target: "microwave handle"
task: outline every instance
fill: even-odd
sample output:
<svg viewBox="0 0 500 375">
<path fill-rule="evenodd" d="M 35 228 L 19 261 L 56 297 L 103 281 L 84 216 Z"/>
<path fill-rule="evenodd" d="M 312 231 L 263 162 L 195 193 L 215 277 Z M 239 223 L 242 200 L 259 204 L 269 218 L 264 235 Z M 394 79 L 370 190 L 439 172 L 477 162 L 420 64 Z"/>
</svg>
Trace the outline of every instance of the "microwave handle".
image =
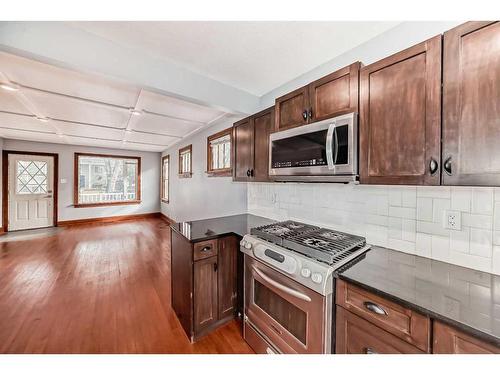
<svg viewBox="0 0 500 375">
<path fill-rule="evenodd" d="M 328 169 L 332 170 L 335 169 L 335 164 L 337 157 L 337 151 L 338 145 L 337 147 L 338 142 L 337 137 L 336 126 L 335 121 L 329 125 L 327 133 L 326 142 L 326 153 Z M 331 142 L 334 140 L 336 142 Z"/>
</svg>

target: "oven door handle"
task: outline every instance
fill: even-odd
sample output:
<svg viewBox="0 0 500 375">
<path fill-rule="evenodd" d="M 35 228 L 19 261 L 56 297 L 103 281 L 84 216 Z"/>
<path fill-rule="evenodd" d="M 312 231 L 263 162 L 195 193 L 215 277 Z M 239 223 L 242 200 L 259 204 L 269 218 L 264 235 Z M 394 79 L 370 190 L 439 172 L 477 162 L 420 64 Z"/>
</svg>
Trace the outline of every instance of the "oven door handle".
<svg viewBox="0 0 500 375">
<path fill-rule="evenodd" d="M 283 285 L 272 279 L 265 274 L 254 266 L 252 266 L 252 268 L 255 273 L 269 284 L 282 291 L 288 294 L 305 301 L 307 302 L 311 302 L 311 298 L 308 296 L 298 291 L 284 285 Z"/>
<path fill-rule="evenodd" d="M 334 160 L 334 153 L 335 155 L 335 159 L 337 158 L 336 153 L 337 155 L 337 149 L 336 144 L 338 143 L 337 139 L 336 128 L 336 123 L 332 122 L 329 126 L 328 128 L 325 147 L 326 151 L 327 163 L 328 169 L 333 170 L 335 169 L 335 164 L 336 160 Z M 333 142 L 332 142 L 335 137 L 335 146 L 333 146 Z M 335 148 L 335 151 L 332 149 Z"/>
</svg>

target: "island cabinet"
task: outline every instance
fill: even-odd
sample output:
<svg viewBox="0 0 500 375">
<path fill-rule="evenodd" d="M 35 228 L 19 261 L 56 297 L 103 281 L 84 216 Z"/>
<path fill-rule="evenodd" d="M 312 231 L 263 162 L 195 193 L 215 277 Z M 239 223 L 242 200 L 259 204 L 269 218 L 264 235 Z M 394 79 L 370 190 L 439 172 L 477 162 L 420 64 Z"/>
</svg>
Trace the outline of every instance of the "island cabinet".
<svg viewBox="0 0 500 375">
<path fill-rule="evenodd" d="M 358 112 L 358 95 L 360 62 L 356 62 L 298 89 L 280 97 L 275 100 L 275 131 L 283 130 L 303 125 L 351 112 Z"/>
<path fill-rule="evenodd" d="M 440 180 L 441 102 L 441 34 L 435 37 L 362 68 L 360 75 L 360 149 L 359 154 L 360 184 L 394 184 L 439 185 Z"/>
<path fill-rule="evenodd" d="M 237 270 L 239 249 L 237 236 L 232 235 L 210 240 L 192 243 L 176 231 L 171 230 L 171 263 L 172 277 L 171 281 L 172 293 L 172 306 L 181 324 L 191 341 L 195 341 L 222 324 L 232 319 L 237 312 L 238 290 Z"/>
<path fill-rule="evenodd" d="M 480 340 L 452 327 L 440 322 L 434 322 L 433 329 L 433 353 L 440 354 L 500 354 L 500 347 Z"/>
<path fill-rule="evenodd" d="M 444 185 L 477 185 L 496 186 L 500 185 L 500 149 L 498 142 L 500 135 L 500 22 L 468 22 L 444 33 L 443 90 L 443 166 L 442 179 Z"/>
<path fill-rule="evenodd" d="M 269 137 L 274 125 L 274 106 L 237 122 L 233 126 L 233 180 L 245 182 L 264 182 L 269 181 Z"/>
</svg>

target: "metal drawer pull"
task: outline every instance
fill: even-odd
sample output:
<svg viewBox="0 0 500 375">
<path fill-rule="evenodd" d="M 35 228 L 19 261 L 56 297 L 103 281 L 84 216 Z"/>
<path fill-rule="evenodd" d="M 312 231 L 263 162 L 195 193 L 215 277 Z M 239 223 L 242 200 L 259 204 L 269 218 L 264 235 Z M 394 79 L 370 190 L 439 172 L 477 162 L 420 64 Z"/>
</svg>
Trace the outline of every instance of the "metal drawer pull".
<svg viewBox="0 0 500 375">
<path fill-rule="evenodd" d="M 200 251 L 201 252 L 206 252 L 211 250 L 211 246 L 207 246 L 203 247 Z"/>
<path fill-rule="evenodd" d="M 255 267 L 252 267 L 253 271 L 264 280 L 269 284 L 282 291 L 297 298 L 301 299 L 307 302 L 311 302 L 311 298 L 308 296 L 300 292 L 281 284 L 274 280 L 269 277 Z"/>
<path fill-rule="evenodd" d="M 371 348 L 367 347 L 365 350 L 365 353 L 368 354 L 379 354 L 376 351 Z"/>
<path fill-rule="evenodd" d="M 387 316 L 388 314 L 383 308 L 373 302 L 365 301 L 364 304 L 365 308 L 372 312 L 377 314 L 380 315 L 385 315 Z"/>
<path fill-rule="evenodd" d="M 271 328 L 280 335 L 284 334 L 283 333 L 283 331 L 282 331 L 276 327 L 272 324 L 270 324 Z"/>
</svg>

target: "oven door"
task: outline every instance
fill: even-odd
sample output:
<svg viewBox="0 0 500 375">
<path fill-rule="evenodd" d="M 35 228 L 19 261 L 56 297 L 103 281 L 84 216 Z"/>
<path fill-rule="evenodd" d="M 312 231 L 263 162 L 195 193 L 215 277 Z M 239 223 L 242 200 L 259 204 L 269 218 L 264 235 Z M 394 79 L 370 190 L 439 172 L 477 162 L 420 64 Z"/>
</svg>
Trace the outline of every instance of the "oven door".
<svg viewBox="0 0 500 375">
<path fill-rule="evenodd" d="M 345 115 L 311 124 L 271 134 L 270 138 L 269 165 L 269 172 L 271 176 L 314 176 L 357 175 L 357 117 L 355 113 Z"/>
<path fill-rule="evenodd" d="M 325 297 L 307 288 L 258 261 L 245 254 L 245 313 L 247 321 L 259 331 L 275 347 L 283 353 L 326 353 L 327 345 L 325 317 L 326 301 Z"/>
</svg>

